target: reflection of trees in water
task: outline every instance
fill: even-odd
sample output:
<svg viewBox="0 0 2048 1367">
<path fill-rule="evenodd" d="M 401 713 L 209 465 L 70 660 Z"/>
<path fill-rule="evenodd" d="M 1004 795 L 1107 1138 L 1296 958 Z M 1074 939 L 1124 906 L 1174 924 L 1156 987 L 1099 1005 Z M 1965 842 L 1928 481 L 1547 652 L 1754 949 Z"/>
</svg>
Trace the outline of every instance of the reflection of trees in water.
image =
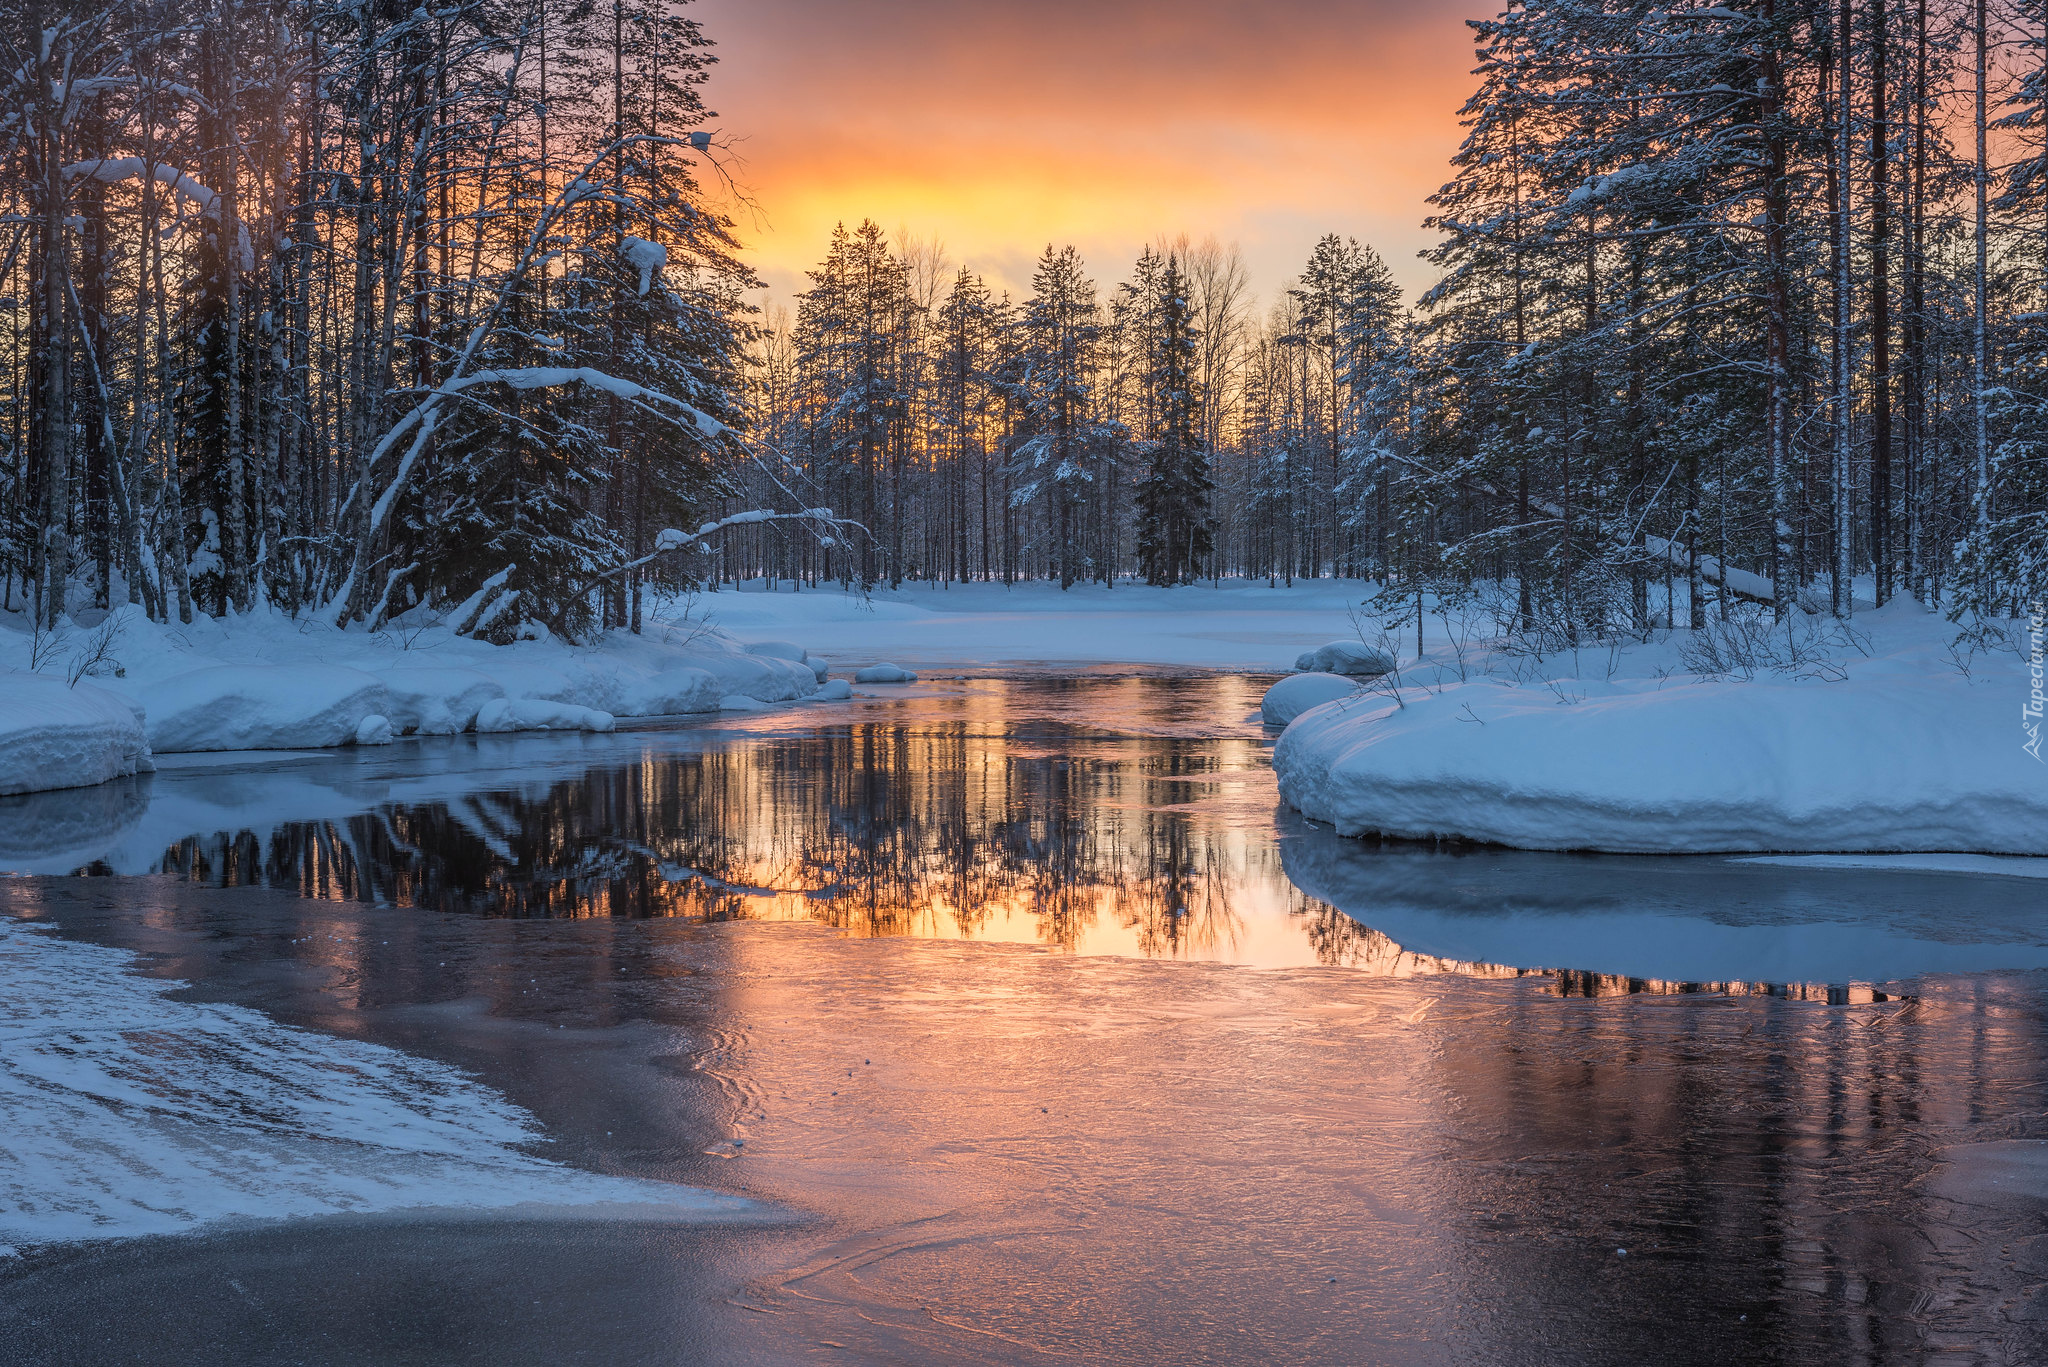
<svg viewBox="0 0 2048 1367">
<path fill-rule="evenodd" d="M 1158 806 L 1185 799 L 1187 787 L 1254 764 L 1251 743 L 1140 738 L 1088 739 L 1045 725 L 1005 734 L 961 722 L 924 727 L 850 726 L 811 737 L 655 756 L 540 787 L 479 793 L 436 803 L 392 804 L 343 820 L 287 823 L 269 831 L 191 837 L 168 850 L 163 868 L 208 883 L 278 885 L 308 895 L 509 916 L 805 917 L 871 936 L 935 931 L 973 936 L 1000 914 L 1034 917 L 1042 942 L 1068 946 L 1105 918 L 1132 931 L 1144 953 L 1184 954 L 1231 942 L 1242 932 L 1231 894 L 1251 875 L 1280 880 L 1272 850 Z"/>
</svg>

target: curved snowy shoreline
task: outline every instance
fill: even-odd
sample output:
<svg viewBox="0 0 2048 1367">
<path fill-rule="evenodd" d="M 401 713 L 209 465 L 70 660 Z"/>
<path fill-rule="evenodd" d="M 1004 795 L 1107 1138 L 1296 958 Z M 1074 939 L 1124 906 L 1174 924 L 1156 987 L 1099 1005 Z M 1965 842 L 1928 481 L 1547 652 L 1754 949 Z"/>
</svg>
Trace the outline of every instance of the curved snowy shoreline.
<svg viewBox="0 0 2048 1367">
<path fill-rule="evenodd" d="M 0 974 L 10 985 L 1 1021 L 9 1046 L 0 1058 L 0 1108 L 9 1118 L 9 1142 L 0 1155 L 0 1243 L 34 1244 L 186 1232 L 220 1223 L 447 1208 L 535 1217 L 567 1207 L 592 1215 L 687 1223 L 771 1219 L 773 1211 L 745 1198 L 662 1182 L 587 1172 L 530 1152 L 546 1135 L 533 1115 L 463 1070 L 383 1046 L 283 1025 L 247 1007 L 179 1001 L 180 981 L 143 975 L 133 952 L 64 940 L 47 928 L 0 915 Z"/>
<path fill-rule="evenodd" d="M 2002 676 L 1970 678 L 1915 651 L 1857 661 L 1846 680 L 1764 682 L 1631 680 L 1518 685 L 1488 678 L 1404 693 L 1399 704 L 1385 692 L 1326 703 L 1302 713 L 1280 738 L 1272 758 L 1284 801 L 1345 834 L 1474 841 L 1529 849 L 1653 853 L 1943 852 L 2040 855 L 2048 852 L 2048 770 L 2022 749 L 2021 688 Z"/>
<path fill-rule="evenodd" d="M 818 696 L 826 666 L 787 642 L 742 643 L 712 629 L 658 628 L 645 636 L 611 633 L 589 648 L 549 639 L 494 646 L 439 630 L 410 638 L 339 631 L 264 612 L 179 626 L 156 624 L 127 607 L 121 610 L 103 664 L 88 677 L 65 678 L 67 661 L 83 659 L 100 627 L 70 627 L 41 663 L 44 673 L 7 667 L 32 662 L 27 630 L 0 631 L 0 795 L 93 785 L 148 767 L 150 754 L 227 750 L 313 749 L 386 743 L 396 736 L 546 730 L 609 731 L 616 717 L 704 714 Z"/>
</svg>

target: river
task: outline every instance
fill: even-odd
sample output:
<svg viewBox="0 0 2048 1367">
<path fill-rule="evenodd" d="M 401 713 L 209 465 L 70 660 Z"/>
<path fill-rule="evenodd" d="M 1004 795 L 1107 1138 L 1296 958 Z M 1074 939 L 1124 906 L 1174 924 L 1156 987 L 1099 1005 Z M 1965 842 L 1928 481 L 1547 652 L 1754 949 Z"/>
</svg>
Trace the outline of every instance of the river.
<svg viewBox="0 0 2048 1367">
<path fill-rule="evenodd" d="M 152 779 L 6 801 L 0 825 L 0 907 L 22 928 L 0 963 L 12 1049 L 128 1080 L 115 1100 L 40 1062 L 0 1095 L 20 1128 L 68 1156 L 117 1238 L 23 1244 L 0 1273 L 0 1361 L 46 1363 L 1536 1363 L 2048 1361 L 2048 882 L 1990 874 L 1441 849 L 1347 841 L 1278 807 L 1252 676 L 1081 676 L 931 682 L 865 699 L 598 736 L 457 738 L 311 755 L 170 757 Z M 359 1049 L 349 1086 L 477 1093 L 537 1126 L 507 1140 L 480 1121 L 434 1150 L 349 1146 L 349 1121 L 305 1121 L 322 1041 Z M 510 1180 L 563 1187 L 542 1209 L 486 1200 L 352 1214 L 343 1158 L 436 1188 L 468 1143 Z M 575 1176 L 710 1188 L 740 1201 L 687 1221 L 619 1201 L 584 1206 L 565 1183 Z M 198 1034 L 92 1023 L 131 976 L 176 1011 L 215 1012 Z M 176 1226 L 215 1179 L 292 1217 L 152 1233 L 136 1210 Z M 175 1147 L 182 1169 L 94 1126 L 121 1107 L 121 1123 Z M 38 956 L 89 948 L 109 966 L 37 976 Z M 293 1033 L 242 1056 L 247 1021 Z M 30 1200 L 0 1167 L 0 1207 Z"/>
</svg>

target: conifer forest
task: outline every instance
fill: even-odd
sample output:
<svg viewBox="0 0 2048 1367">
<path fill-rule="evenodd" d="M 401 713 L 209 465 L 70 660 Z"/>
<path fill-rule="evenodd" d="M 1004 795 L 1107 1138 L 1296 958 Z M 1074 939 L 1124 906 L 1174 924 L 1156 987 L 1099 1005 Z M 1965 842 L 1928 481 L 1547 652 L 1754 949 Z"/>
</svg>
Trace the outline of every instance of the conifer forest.
<svg viewBox="0 0 2048 1367">
<path fill-rule="evenodd" d="M 11 320 L 0 355 L 0 593 L 48 622 L 82 606 L 135 602 L 160 622 L 269 606 L 371 628 L 419 610 L 487 639 L 640 627 L 645 592 L 743 576 L 809 583 L 1359 577 L 1389 597 L 1494 593 L 1523 630 L 1595 640 L 1746 601 L 1846 615 L 1855 580 L 1963 612 L 2010 614 L 2048 593 L 2048 10 L 2039 0 L 1747 0 L 1741 4 L 1528 0 L 1472 27 L 1477 60 L 1461 144 L 1431 207 L 1433 287 L 1404 299 L 1380 254 L 1333 224 L 1279 297 L 1256 300 L 1234 248 L 1169 231 L 1134 262 L 1091 262 L 1056 241 L 1016 292 L 848 209 L 794 301 L 760 305 L 716 116 L 716 36 L 665 0 L 456 0 L 411 10 L 384 0 L 117 0 L 10 5 L 0 31 L 0 303 Z"/>
</svg>

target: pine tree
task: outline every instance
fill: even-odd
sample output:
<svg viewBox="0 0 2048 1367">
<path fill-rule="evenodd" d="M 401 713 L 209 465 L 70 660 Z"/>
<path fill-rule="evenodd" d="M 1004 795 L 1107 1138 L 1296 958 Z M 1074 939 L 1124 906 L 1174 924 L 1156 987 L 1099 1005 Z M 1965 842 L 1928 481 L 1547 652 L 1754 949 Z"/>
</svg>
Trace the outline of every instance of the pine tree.
<svg viewBox="0 0 2048 1367">
<path fill-rule="evenodd" d="M 1021 409 L 1025 436 L 1013 451 L 1012 464 L 1021 482 L 1011 496 L 1021 504 L 1043 501 L 1050 505 L 1050 554 L 1063 590 L 1087 574 L 1077 530 L 1082 510 L 1087 506 L 1095 459 L 1119 434 L 1094 416 L 1091 374 L 1102 332 L 1095 284 L 1087 278 L 1078 252 L 1070 246 L 1056 250 L 1048 244 L 1033 274 L 1033 294 L 1024 307 L 1021 351 L 1011 383 Z"/>
<path fill-rule="evenodd" d="M 1201 400 L 1196 380 L 1199 334 L 1194 325 L 1186 278 L 1176 257 L 1170 254 L 1148 281 L 1151 296 L 1146 299 L 1148 353 L 1145 380 L 1152 420 L 1150 436 L 1141 444 L 1146 468 L 1137 492 L 1139 565 L 1148 583 L 1167 587 L 1196 580 L 1212 548 L 1207 502 L 1212 486 L 1208 456 L 1201 439 Z"/>
</svg>

